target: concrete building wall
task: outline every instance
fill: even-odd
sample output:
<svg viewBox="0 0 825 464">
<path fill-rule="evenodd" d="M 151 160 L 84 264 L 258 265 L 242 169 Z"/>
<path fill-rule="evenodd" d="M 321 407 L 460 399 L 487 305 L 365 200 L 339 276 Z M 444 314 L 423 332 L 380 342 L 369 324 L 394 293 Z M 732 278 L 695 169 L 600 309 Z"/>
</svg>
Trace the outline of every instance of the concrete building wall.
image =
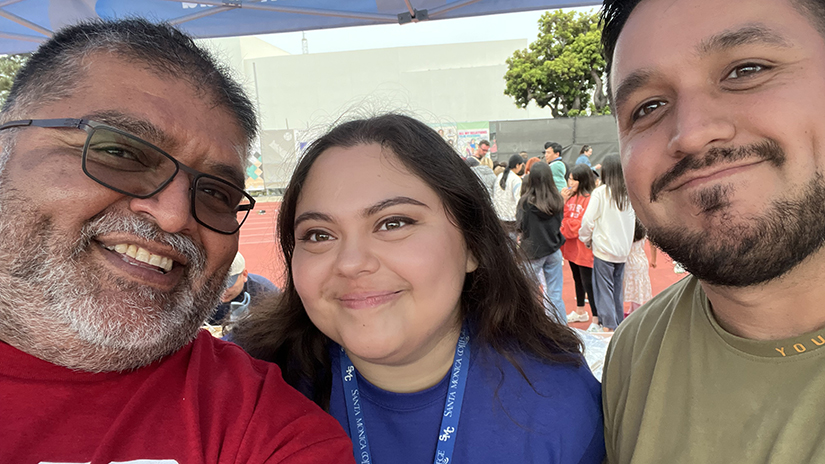
<svg viewBox="0 0 825 464">
<path fill-rule="evenodd" d="M 242 73 L 248 89 L 254 93 L 260 108 L 263 129 L 301 129 L 329 124 L 344 112 L 366 112 L 399 110 L 411 113 L 428 122 L 460 122 L 549 118 L 550 110 L 537 108 L 532 104 L 526 109 L 517 109 L 512 98 L 504 95 L 505 60 L 516 50 L 527 47 L 527 40 L 514 40 L 442 45 L 391 48 L 319 54 L 267 56 L 264 50 L 232 43 L 232 39 L 217 39 L 215 46 L 229 50 L 230 65 Z"/>
</svg>

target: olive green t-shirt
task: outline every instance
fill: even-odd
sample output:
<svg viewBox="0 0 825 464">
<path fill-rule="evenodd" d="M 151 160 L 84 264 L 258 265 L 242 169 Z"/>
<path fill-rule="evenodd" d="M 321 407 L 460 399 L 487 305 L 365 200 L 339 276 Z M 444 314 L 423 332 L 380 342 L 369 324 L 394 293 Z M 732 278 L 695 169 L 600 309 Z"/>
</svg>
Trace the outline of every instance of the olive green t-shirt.
<svg viewBox="0 0 825 464">
<path fill-rule="evenodd" d="M 697 279 L 691 276 L 670 287 L 630 316 L 615 333 L 607 352 L 602 384 L 607 455 L 610 464 L 750 463 L 825 463 L 825 328 L 791 339 L 775 341 L 755 341 L 734 336 L 720 327 L 710 309 L 708 300 Z"/>
</svg>

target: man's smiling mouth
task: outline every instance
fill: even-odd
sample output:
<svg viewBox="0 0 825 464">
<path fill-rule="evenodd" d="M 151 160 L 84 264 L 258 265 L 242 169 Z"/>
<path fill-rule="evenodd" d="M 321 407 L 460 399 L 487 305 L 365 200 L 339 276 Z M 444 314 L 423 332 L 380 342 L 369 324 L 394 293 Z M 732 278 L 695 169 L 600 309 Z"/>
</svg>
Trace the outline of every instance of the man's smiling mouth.
<svg viewBox="0 0 825 464">
<path fill-rule="evenodd" d="M 171 271 L 174 264 L 174 259 L 165 256 L 154 254 L 143 248 L 133 244 L 121 243 L 113 246 L 103 246 L 108 250 L 115 252 L 133 259 L 133 260 L 153 266 L 165 273 Z"/>
</svg>

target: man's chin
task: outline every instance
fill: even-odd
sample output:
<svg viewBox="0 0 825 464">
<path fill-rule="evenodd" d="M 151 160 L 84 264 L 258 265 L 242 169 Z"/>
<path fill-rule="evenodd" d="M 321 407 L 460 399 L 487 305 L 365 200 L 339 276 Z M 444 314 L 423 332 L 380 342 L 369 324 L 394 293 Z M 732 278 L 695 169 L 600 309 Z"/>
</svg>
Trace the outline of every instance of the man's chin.
<svg viewBox="0 0 825 464">
<path fill-rule="evenodd" d="M 754 227 L 746 233 L 727 235 L 717 231 L 697 233 L 690 233 L 677 228 L 667 231 L 648 229 L 650 242 L 661 249 L 698 279 L 710 285 L 725 287 L 742 288 L 760 285 L 779 279 L 791 271 L 811 255 L 821 249 L 823 242 L 822 235 L 809 235 L 806 240 L 796 243 L 799 247 L 795 249 L 783 239 L 776 240 L 776 235 L 766 234 L 762 228 Z"/>
</svg>

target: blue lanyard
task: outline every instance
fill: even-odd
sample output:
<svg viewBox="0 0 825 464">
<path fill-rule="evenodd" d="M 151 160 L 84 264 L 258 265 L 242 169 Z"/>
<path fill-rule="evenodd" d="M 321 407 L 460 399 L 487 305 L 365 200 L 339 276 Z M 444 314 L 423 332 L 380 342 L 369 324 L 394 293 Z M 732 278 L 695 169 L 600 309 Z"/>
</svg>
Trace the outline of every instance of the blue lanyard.
<svg viewBox="0 0 825 464">
<path fill-rule="evenodd" d="M 451 462 L 455 443 L 455 438 L 460 416 L 469 365 L 470 338 L 466 327 L 463 327 L 456 347 L 453 365 L 449 380 L 449 385 L 442 418 L 435 457 L 434 464 L 445 464 Z M 357 374 L 353 365 L 342 347 L 339 359 L 339 365 L 344 388 L 344 395 L 347 406 L 350 434 L 353 444 L 356 461 L 362 464 L 373 464 L 360 401 L 360 393 L 358 387 Z"/>
</svg>

